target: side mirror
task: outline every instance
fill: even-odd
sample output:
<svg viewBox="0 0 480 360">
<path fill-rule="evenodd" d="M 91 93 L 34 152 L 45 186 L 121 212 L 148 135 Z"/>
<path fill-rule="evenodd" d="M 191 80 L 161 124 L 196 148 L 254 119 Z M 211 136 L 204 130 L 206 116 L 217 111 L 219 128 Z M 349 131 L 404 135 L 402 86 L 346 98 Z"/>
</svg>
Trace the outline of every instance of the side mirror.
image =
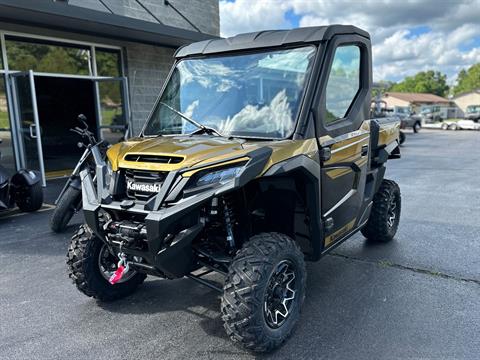
<svg viewBox="0 0 480 360">
<path fill-rule="evenodd" d="M 87 118 L 84 114 L 79 114 L 77 118 L 77 120 L 81 122 L 85 127 L 87 129 L 88 129 Z"/>
</svg>

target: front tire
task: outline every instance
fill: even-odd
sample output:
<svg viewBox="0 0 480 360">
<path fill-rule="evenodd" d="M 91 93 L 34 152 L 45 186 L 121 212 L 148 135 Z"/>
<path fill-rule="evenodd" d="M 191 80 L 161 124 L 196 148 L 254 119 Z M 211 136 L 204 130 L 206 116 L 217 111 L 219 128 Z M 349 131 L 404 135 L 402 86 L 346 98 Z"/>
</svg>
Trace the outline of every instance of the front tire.
<svg viewBox="0 0 480 360">
<path fill-rule="evenodd" d="M 101 268 L 106 262 L 111 267 L 112 273 L 116 268 L 116 257 L 111 255 L 111 259 L 108 258 L 109 253 L 105 253 L 106 247 L 102 241 L 92 233 L 88 226 L 82 225 L 72 239 L 67 255 L 68 276 L 72 279 L 78 290 L 90 297 L 103 301 L 113 301 L 127 296 L 133 293 L 137 288 L 145 280 L 146 275 L 142 273 L 138 273 L 132 270 L 125 274 L 123 279 L 115 285 L 110 284 L 107 279 L 106 270 Z"/>
<path fill-rule="evenodd" d="M 374 197 L 371 213 L 368 221 L 361 231 L 364 236 L 371 241 L 382 242 L 390 242 L 394 237 L 398 228 L 401 210 L 401 197 L 399 185 L 391 180 L 384 179 L 382 182 L 380 187 Z"/>
<path fill-rule="evenodd" d="M 268 352 L 278 347 L 289 337 L 300 317 L 300 310 L 305 297 L 306 279 L 306 272 L 304 256 L 297 244 L 288 236 L 278 233 L 263 233 L 253 237 L 239 250 L 230 266 L 225 282 L 221 305 L 222 316 L 228 336 L 248 349 L 257 352 Z"/>
<path fill-rule="evenodd" d="M 53 231 L 57 233 L 61 233 L 65 230 L 69 222 L 73 216 L 77 211 L 80 205 L 81 199 L 81 190 L 72 187 L 68 187 L 60 199 L 50 219 L 50 226 Z"/>
</svg>

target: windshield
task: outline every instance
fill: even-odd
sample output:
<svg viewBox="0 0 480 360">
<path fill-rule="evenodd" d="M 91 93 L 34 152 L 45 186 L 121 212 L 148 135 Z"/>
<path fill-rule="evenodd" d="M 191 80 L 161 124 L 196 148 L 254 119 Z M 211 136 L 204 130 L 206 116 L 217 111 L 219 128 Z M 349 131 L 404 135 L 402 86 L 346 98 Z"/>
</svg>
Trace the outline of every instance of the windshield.
<svg viewBox="0 0 480 360">
<path fill-rule="evenodd" d="M 471 113 L 480 111 L 480 105 L 472 105 L 474 106 L 470 105 L 472 106 L 467 106 L 467 113 Z"/>
<path fill-rule="evenodd" d="M 307 79 L 313 60 L 316 47 L 309 46 L 300 48 L 243 55 L 224 56 L 182 60 L 177 65 L 143 132 L 144 136 L 178 134 L 189 134 L 200 129 L 190 119 L 204 126 L 214 129 L 224 136 L 267 138 L 285 138 L 292 134 Z"/>
</svg>

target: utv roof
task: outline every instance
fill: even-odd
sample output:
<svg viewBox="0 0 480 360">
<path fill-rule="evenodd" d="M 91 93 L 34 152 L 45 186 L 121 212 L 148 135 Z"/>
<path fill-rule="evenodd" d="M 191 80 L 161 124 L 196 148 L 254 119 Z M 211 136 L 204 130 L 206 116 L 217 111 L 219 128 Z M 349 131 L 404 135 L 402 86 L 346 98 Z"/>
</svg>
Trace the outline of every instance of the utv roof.
<svg viewBox="0 0 480 360">
<path fill-rule="evenodd" d="M 329 40 L 335 35 L 356 34 L 364 37 L 370 39 L 369 33 L 352 25 L 331 25 L 329 26 L 308 27 L 289 30 L 279 30 L 263 31 L 241 34 L 232 37 L 226 38 L 208 40 L 192 43 L 181 48 L 177 51 L 176 56 L 178 58 L 194 55 L 202 55 L 244 50 L 257 49 L 272 47 L 278 47 L 288 45 L 316 43 Z"/>
</svg>

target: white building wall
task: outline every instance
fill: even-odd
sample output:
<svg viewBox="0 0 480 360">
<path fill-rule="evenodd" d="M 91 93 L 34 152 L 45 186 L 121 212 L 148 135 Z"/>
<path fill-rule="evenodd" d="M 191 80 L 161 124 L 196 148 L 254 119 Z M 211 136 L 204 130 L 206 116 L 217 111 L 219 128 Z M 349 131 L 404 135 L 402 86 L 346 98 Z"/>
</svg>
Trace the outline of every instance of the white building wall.
<svg viewBox="0 0 480 360">
<path fill-rule="evenodd" d="M 382 97 L 382 100 L 386 102 L 387 106 L 387 108 L 393 108 L 396 106 L 401 106 L 403 107 L 410 106 L 410 103 L 406 101 L 390 96 L 384 97 L 386 96 Z"/>
<path fill-rule="evenodd" d="M 459 96 L 454 99 L 453 100 L 458 107 L 464 112 L 466 111 L 467 106 L 472 105 L 480 105 L 480 93 L 476 92 L 472 92 L 464 95 Z"/>
</svg>

